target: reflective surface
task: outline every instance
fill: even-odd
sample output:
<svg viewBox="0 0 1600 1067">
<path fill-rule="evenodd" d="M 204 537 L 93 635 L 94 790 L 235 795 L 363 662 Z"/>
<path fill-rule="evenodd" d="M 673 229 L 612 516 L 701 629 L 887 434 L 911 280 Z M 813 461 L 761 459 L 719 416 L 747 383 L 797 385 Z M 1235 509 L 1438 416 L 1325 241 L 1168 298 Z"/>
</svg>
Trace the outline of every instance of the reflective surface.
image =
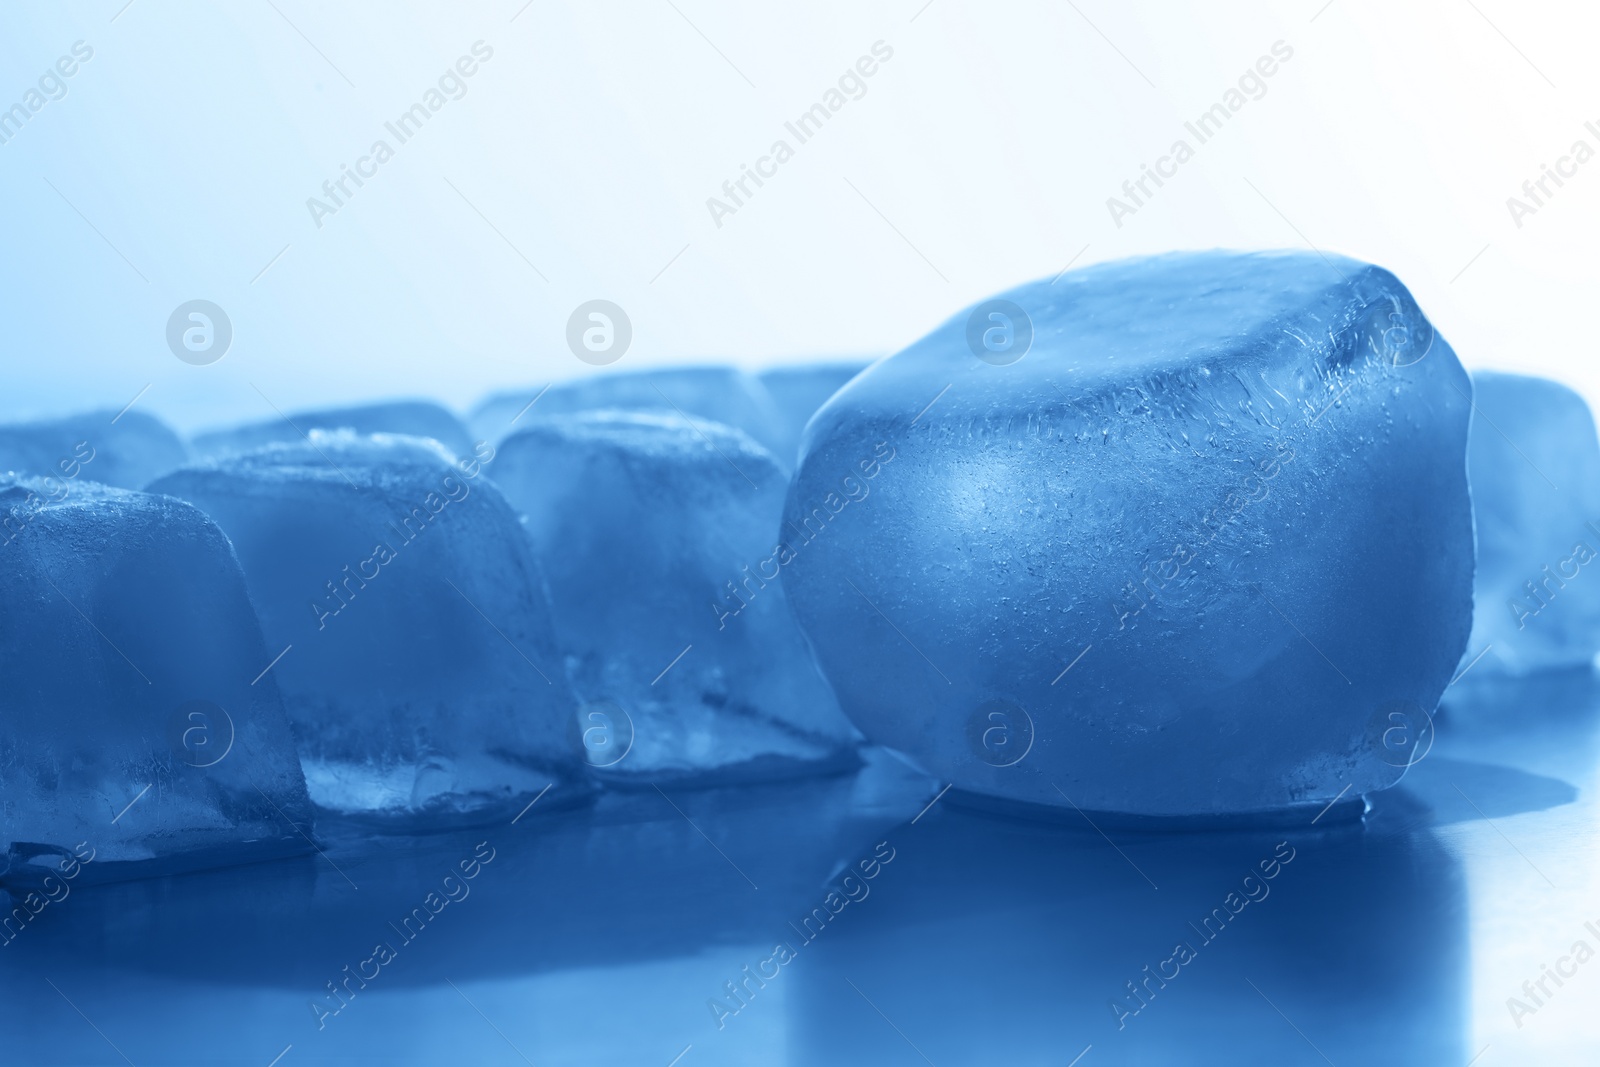
<svg viewBox="0 0 1600 1067">
<path fill-rule="evenodd" d="M 919 1064 L 1218 1063 L 1451 1064 L 1590 1063 L 1600 1045 L 1600 964 L 1574 948 L 1600 951 L 1594 789 L 1600 740 L 1600 682 L 1586 673 L 1502 684 L 1469 676 L 1448 692 L 1432 748 L 1396 789 L 1375 797 L 1365 821 L 1174 835 L 1015 819 L 968 809 L 885 754 L 853 776 L 751 789 L 617 793 L 565 810 L 553 792 L 516 821 L 422 838 L 374 838 L 354 827 L 322 829 L 327 854 L 177 878 L 73 887 L 0 947 L 7 1063 L 335 1063 Z"/>
</svg>

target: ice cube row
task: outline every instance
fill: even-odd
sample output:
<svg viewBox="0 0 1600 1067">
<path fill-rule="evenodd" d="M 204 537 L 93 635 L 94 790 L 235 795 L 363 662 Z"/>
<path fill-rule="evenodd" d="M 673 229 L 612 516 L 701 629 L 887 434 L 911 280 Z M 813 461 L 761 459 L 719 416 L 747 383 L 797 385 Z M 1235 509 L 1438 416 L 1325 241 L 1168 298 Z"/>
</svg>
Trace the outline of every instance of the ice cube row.
<svg viewBox="0 0 1600 1067">
<path fill-rule="evenodd" d="M 790 466 L 739 430 L 695 413 L 730 397 L 760 398 L 759 426 L 790 447 L 824 382 L 843 383 L 860 365 L 825 365 L 776 374 L 777 398 L 756 378 L 724 367 L 649 374 L 646 395 L 610 396 L 589 385 L 552 387 L 535 418 L 523 400 L 506 442 L 475 441 L 438 405 L 404 404 L 306 414 L 196 438 L 197 462 L 156 420 L 91 416 L 15 430 L 37 455 L 66 459 L 15 463 L 52 474 L 10 477 L 0 499 L 13 562 L 0 646 L 7 649 L 6 792 L 0 801 L 9 881 L 41 877 L 79 841 L 98 842 L 96 872 L 144 860 L 164 870 L 311 846 L 313 822 L 334 817 L 405 828 L 514 817 L 552 788 L 547 808 L 581 799 L 600 784 L 762 780 L 854 766 L 859 740 L 805 648 L 780 584 L 751 577 L 749 567 L 770 551 Z M 101 469 L 155 474 L 143 492 L 109 487 L 88 480 Z"/>
<path fill-rule="evenodd" d="M 752 375 L 716 367 L 611 374 L 486 398 L 468 422 L 423 401 L 310 412 L 182 440 L 139 411 L 0 427 L 0 468 L 19 472 L 0 495 L 12 584 L 0 644 L 6 655 L 4 832 L 13 871 L 30 871 L 91 837 L 115 860 L 296 847 L 317 817 L 422 824 L 514 816 L 552 785 L 552 806 L 602 784 L 752 780 L 849 766 L 861 737 L 897 750 L 966 795 L 1017 804 L 1160 817 L 1314 813 L 1394 783 L 1417 754 L 1440 696 L 1464 665 L 1488 673 L 1587 664 L 1600 644 L 1600 596 L 1582 578 L 1600 540 L 1600 451 L 1586 404 L 1557 384 L 1509 375 L 1467 375 L 1402 283 L 1380 267 L 1322 255 L 1193 253 L 1099 265 L 1008 292 L 962 312 L 918 343 L 873 365 L 823 364 Z"/>
</svg>

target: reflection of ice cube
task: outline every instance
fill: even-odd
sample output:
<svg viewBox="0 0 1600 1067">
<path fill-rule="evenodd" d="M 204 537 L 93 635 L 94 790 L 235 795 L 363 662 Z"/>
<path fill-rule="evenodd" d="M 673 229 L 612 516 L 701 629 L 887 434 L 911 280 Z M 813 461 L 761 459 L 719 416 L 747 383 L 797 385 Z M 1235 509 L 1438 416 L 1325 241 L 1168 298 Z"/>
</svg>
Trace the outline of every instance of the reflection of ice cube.
<svg viewBox="0 0 1600 1067">
<path fill-rule="evenodd" d="M 308 431 L 347 429 L 359 434 L 388 433 L 433 438 L 460 457 L 472 453 L 472 443 L 463 424 L 456 416 L 437 404 L 425 401 L 393 401 L 351 407 L 299 412 L 254 423 L 222 429 L 196 435 L 192 442 L 195 453 L 202 456 L 222 456 L 240 453 L 273 443 L 302 443 Z"/>
<path fill-rule="evenodd" d="M 536 819 L 412 836 L 374 836 L 330 822 L 322 858 L 221 871 L 195 878 L 131 882 L 74 898 L 1 950 L 0 995 L 13 1013 L 54 1019 L 72 1011 L 39 975 L 47 972 L 66 994 L 92 987 L 97 1001 L 137 1015 L 145 1028 L 135 1053 L 139 1064 L 193 1062 L 192 1049 L 230 1048 L 242 1018 L 254 1019 L 264 1042 L 305 1019 L 310 1047 L 340 1062 L 405 1064 L 438 1059 L 417 1054 L 417 1030 L 396 1020 L 414 1018 L 445 1026 L 455 1062 L 492 1063 L 508 1050 L 501 1036 L 466 1007 L 453 1024 L 436 1022 L 441 974 L 471 993 L 477 983 L 523 998 L 544 982 L 574 1006 L 636 988 L 663 1029 L 626 1025 L 596 1030 L 592 1011 L 539 1012 L 561 1022 L 548 1041 L 518 1042 L 538 1063 L 569 1062 L 559 1051 L 573 1048 L 580 1063 L 639 1063 L 662 1035 L 682 1032 L 705 1008 L 754 951 L 765 953 L 841 886 L 840 870 L 859 866 L 938 790 L 881 753 L 871 753 L 857 775 L 720 789 L 611 792 L 580 817 Z M 80 1019 L 77 1027 L 20 1026 L 7 1040 L 8 1063 L 101 1063 L 108 1048 Z M 732 1059 L 707 1058 L 697 1041 L 693 1062 L 759 1063 L 767 1046 L 758 1041 Z M 763 1013 L 779 1009 L 787 977 L 765 995 Z M 339 1012 L 320 1031 L 307 1003 Z M 394 951 L 386 965 L 364 964 L 380 943 Z M 115 1017 L 104 1025 L 118 1038 L 132 1030 Z M 106 967 L 110 949 L 132 967 Z M 882 886 L 894 876 L 892 864 L 869 886 Z M 762 1034 L 746 1017 L 736 1029 Z M 280 1067 L 304 1051 L 299 1041 Z M 366 987 L 346 977 L 364 971 Z"/>
<path fill-rule="evenodd" d="M 1195 835 L 1122 833 L 1096 818 L 1116 847 L 1068 807 L 1059 822 L 997 819 L 962 810 L 949 795 L 916 824 L 885 835 L 898 854 L 870 885 L 871 896 L 846 910 L 782 977 L 797 1012 L 784 1019 L 796 1035 L 792 1056 L 801 1063 L 925 1063 L 906 1043 L 908 1037 L 937 1064 L 1185 1064 L 1466 1064 L 1482 1046 L 1471 1038 L 1467 889 L 1459 852 L 1418 827 L 1416 815 L 1380 834 L 1320 821 L 1312 835 L 1290 830 Z M 760 991 L 726 1023 L 730 1033 L 759 1025 L 773 1007 Z M 1354 1016 L 1372 1025 L 1342 1025 Z M 722 989 L 718 1001 L 738 1008 Z"/>
<path fill-rule="evenodd" d="M 140 489 L 149 481 L 183 464 L 189 455 L 180 437 L 161 420 L 134 409 L 120 413 L 108 410 L 84 413 L 57 419 L 0 426 L 0 470 L 65 482 L 83 479 L 123 488 Z"/>
<path fill-rule="evenodd" d="M 562 649 L 582 707 L 574 727 L 584 735 L 590 763 L 620 777 L 750 776 L 834 766 L 849 758 L 856 736 L 816 668 L 789 611 L 774 557 L 785 479 L 773 457 L 739 431 L 713 423 L 689 424 L 677 416 L 612 411 L 548 419 L 504 442 L 492 475 L 526 517 L 527 529 L 548 573 Z M 629 739 L 632 750 L 617 756 L 618 746 Z"/>
<path fill-rule="evenodd" d="M 312 798 L 319 806 L 339 812 L 407 816 L 516 808 L 552 781 L 576 772 L 580 751 L 568 738 L 567 720 L 575 706 L 554 649 L 543 579 L 514 512 L 484 475 L 492 450 L 457 461 L 435 443 L 412 437 L 313 432 L 309 443 L 276 446 L 178 471 L 152 488 L 195 502 L 215 518 L 234 541 L 273 652 L 289 649 L 273 669 L 295 729 Z"/>
<path fill-rule="evenodd" d="M 781 412 L 759 379 L 735 368 L 718 365 L 629 372 L 607 372 L 552 385 L 547 389 L 501 392 L 487 397 L 474 408 L 471 418 L 474 433 L 481 439 L 496 441 L 535 425 L 547 417 L 608 408 L 676 414 L 723 423 L 739 429 L 781 458 L 786 466 L 793 460 Z"/>
<path fill-rule="evenodd" d="M 1395 705 L 1431 712 L 1463 651 L 1471 613 L 1472 530 L 1464 467 L 1470 382 L 1401 283 L 1386 271 L 1350 260 L 1295 253 L 1171 255 L 1092 267 L 1003 294 L 1027 321 L 1010 325 L 1029 345 L 1021 358 L 998 360 L 980 344 L 988 301 L 853 379 L 814 415 L 785 513 L 789 524 L 827 526 L 783 573 L 793 604 L 845 709 L 872 740 L 904 750 L 945 782 L 1012 800 L 1152 815 L 1198 815 L 1320 808 L 1394 783 L 1416 744 L 1397 750 L 1380 711 Z M 983 742 L 995 700 L 1023 710 L 1033 743 L 1021 760 Z M 878 448 L 894 450 L 867 499 L 827 520 L 841 478 Z"/>
<path fill-rule="evenodd" d="M 0 800 L 0 843 L 11 852 L 5 879 L 47 873 L 82 841 L 98 873 L 116 861 L 146 861 L 157 870 L 220 864 L 310 847 L 298 828 L 309 828 L 310 807 L 276 685 L 270 676 L 252 684 L 270 659 L 234 553 L 219 528 L 197 509 L 178 500 L 82 483 L 65 502 L 51 503 L 43 479 L 0 480 L 0 516 L 10 541 L 1 547 L 0 687 L 6 694 L 2 736 L 5 790 Z"/>
<path fill-rule="evenodd" d="M 869 365 L 867 360 L 803 364 L 773 368 L 760 372 L 759 379 L 773 398 L 782 419 L 781 427 L 786 441 L 778 456 L 786 464 L 794 464 L 803 429 L 816 410 L 851 379 Z"/>
<path fill-rule="evenodd" d="M 1463 667 L 1487 648 L 1473 672 L 1499 669 L 1512 673 L 1588 665 L 1600 647 L 1600 572 L 1596 559 L 1600 552 L 1600 444 L 1589 408 L 1580 396 L 1556 382 L 1518 375 L 1480 372 L 1474 375 L 1474 407 L 1468 457 L 1477 535 L 1474 626 Z"/>
</svg>

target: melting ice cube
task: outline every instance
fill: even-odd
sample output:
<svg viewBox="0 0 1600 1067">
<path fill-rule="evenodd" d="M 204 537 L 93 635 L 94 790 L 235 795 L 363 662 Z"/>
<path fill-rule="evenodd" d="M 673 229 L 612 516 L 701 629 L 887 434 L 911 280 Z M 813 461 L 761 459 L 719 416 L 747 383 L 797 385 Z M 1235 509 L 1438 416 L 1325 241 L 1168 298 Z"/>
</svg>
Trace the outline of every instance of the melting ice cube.
<svg viewBox="0 0 1600 1067">
<path fill-rule="evenodd" d="M 871 740 L 900 748 L 948 783 L 1011 800 L 1152 816 L 1307 811 L 1393 784 L 1401 775 L 1464 648 L 1471 618 L 1473 547 L 1465 458 L 1471 385 L 1452 352 L 1392 273 L 1347 258 L 1296 253 L 1211 253 L 1169 255 L 1097 266 L 1018 288 L 961 313 L 909 348 L 868 368 L 815 414 L 786 508 L 786 529 L 809 524 L 822 531 L 782 573 L 793 604 L 845 709 Z M 835 511 L 843 483 L 886 448 L 896 456 L 874 480 L 870 498 Z"/>
</svg>

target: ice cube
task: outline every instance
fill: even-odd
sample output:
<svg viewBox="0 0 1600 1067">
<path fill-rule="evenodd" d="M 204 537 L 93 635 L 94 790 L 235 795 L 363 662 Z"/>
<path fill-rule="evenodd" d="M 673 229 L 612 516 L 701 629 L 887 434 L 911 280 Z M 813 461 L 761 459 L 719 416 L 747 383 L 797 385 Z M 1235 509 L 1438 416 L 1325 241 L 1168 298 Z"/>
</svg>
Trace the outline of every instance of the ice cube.
<svg viewBox="0 0 1600 1067">
<path fill-rule="evenodd" d="M 280 445 L 179 470 L 151 488 L 198 504 L 222 526 L 236 546 L 271 652 L 282 656 L 273 667 L 296 735 L 312 801 L 330 812 L 416 821 L 517 809 L 531 793 L 580 770 L 577 741 L 568 736 L 573 700 L 554 650 L 545 584 L 517 517 L 485 473 L 493 448 L 457 460 L 435 441 L 412 437 L 311 431 L 309 442 Z"/>
<path fill-rule="evenodd" d="M 462 457 L 471 456 L 473 443 L 462 421 L 440 405 L 426 401 L 394 401 L 349 407 L 299 412 L 254 423 L 211 431 L 195 436 L 191 445 L 198 456 L 206 457 L 236 454 L 274 443 L 301 443 L 311 429 L 335 430 L 348 429 L 359 434 L 388 433 L 431 438 L 440 442 L 456 455 Z"/>
<path fill-rule="evenodd" d="M 819 672 L 789 611 L 774 552 L 786 480 L 774 457 L 738 430 L 710 422 L 688 423 L 677 415 L 607 411 L 549 418 L 503 442 L 492 476 L 524 515 L 533 544 L 547 566 L 563 652 L 581 704 L 578 717 L 591 765 L 613 777 L 636 780 L 756 778 L 836 767 L 850 761 L 858 738 Z"/>
<path fill-rule="evenodd" d="M 66 482 L 81 478 L 116 487 L 137 489 L 188 460 L 188 450 L 176 433 L 158 418 L 135 410 L 116 411 L 106 410 L 78 414 L 57 419 L 0 425 L 0 472 L 8 471 Z"/>
<path fill-rule="evenodd" d="M 781 413 L 763 384 L 753 375 L 728 366 L 693 366 L 644 371 L 601 373 L 533 390 L 495 393 L 481 401 L 470 416 L 474 432 L 482 439 L 496 442 L 547 417 L 603 409 L 617 409 L 674 413 L 698 420 L 711 420 L 737 428 L 771 451 L 788 447 Z M 787 466 L 792 462 L 792 453 L 775 451 Z"/>
<path fill-rule="evenodd" d="M 0 726 L 0 830 L 0 879 L 26 885 L 87 863 L 97 874 L 164 872 L 309 850 L 310 805 L 275 681 L 258 677 L 269 660 L 237 559 L 222 532 L 199 509 L 177 500 L 82 482 L 61 497 L 46 479 L 0 478 L 0 524 L 5 528 L 0 579 L 0 690 L 7 694 Z"/>
<path fill-rule="evenodd" d="M 793 558 L 782 570 L 793 604 L 845 709 L 870 739 L 902 749 L 944 781 L 1006 800 L 1162 817 L 1272 813 L 1292 819 L 1396 782 L 1463 650 L 1470 626 L 1473 542 L 1465 466 L 1470 381 L 1400 281 L 1378 267 L 1317 253 L 1172 254 L 1101 265 L 1021 287 L 970 309 L 853 380 L 814 416 L 784 514 Z"/>
<path fill-rule="evenodd" d="M 1519 674 L 1539 670 L 1589 666 L 1600 646 L 1600 574 L 1589 573 L 1600 548 L 1600 444 L 1588 405 L 1575 392 L 1553 381 L 1520 375 L 1479 372 L 1474 374 L 1474 408 L 1467 454 L 1477 533 L 1477 570 L 1474 623 L 1463 667 Z"/>
<path fill-rule="evenodd" d="M 787 463 L 792 465 L 797 454 L 802 431 L 814 412 L 830 397 L 870 364 L 866 359 L 834 362 L 804 364 L 772 368 L 760 373 L 758 377 L 774 400 L 781 417 L 781 428 L 786 439 L 784 450 L 777 454 Z"/>
</svg>

